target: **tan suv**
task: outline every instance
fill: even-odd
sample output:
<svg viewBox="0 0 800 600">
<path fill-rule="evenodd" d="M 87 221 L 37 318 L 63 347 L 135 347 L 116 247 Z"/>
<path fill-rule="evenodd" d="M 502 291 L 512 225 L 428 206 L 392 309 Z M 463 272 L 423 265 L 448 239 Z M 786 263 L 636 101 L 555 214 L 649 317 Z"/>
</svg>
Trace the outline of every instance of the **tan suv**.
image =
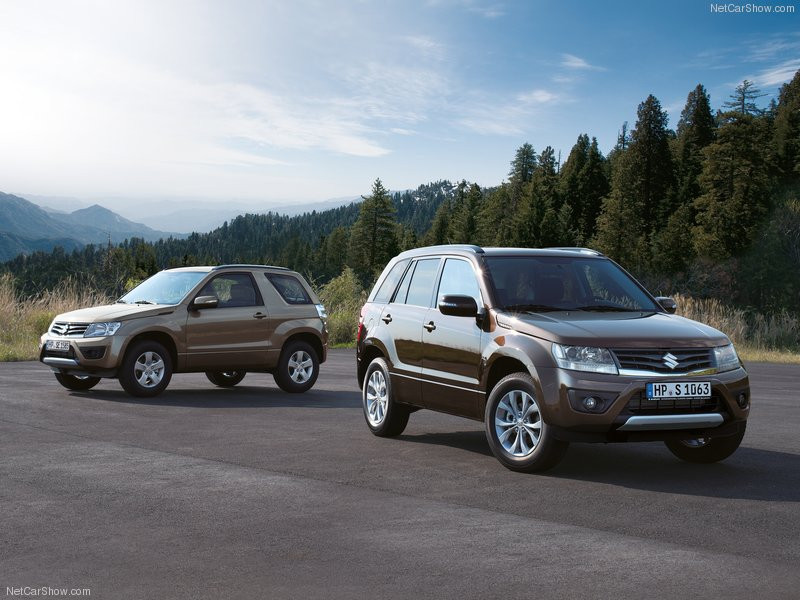
<svg viewBox="0 0 800 600">
<path fill-rule="evenodd" d="M 70 390 L 89 390 L 104 377 L 118 378 L 123 388 L 131 395 L 145 397 L 155 396 L 166 388 L 174 372 L 205 372 L 211 383 L 229 388 L 240 382 L 248 371 L 272 373 L 277 384 L 285 391 L 294 393 L 305 392 L 314 385 L 327 350 L 327 315 L 317 296 L 300 274 L 280 267 L 253 265 L 224 265 L 167 269 L 152 276 L 111 305 L 82 309 L 57 316 L 40 341 L 40 361 L 52 368 L 59 383 Z"/>
</svg>

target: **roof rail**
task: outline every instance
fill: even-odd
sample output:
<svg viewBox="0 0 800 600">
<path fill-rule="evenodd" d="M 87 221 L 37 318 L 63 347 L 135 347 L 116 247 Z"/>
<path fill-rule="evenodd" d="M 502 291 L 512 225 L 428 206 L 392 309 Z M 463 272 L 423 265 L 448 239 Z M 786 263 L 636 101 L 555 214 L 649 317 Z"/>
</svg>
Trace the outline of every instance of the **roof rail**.
<svg viewBox="0 0 800 600">
<path fill-rule="evenodd" d="M 437 250 L 441 251 L 454 250 L 471 251 L 482 255 L 484 252 L 483 248 L 477 245 L 465 244 L 444 244 L 442 245 L 427 246 L 410 249 L 415 251 L 422 250 Z"/>
<path fill-rule="evenodd" d="M 257 264 L 224 264 L 212 267 L 212 271 L 213 271 L 225 268 L 265 268 L 289 271 L 292 270 L 286 267 L 269 265 Z"/>
<path fill-rule="evenodd" d="M 549 247 L 545 250 L 553 250 L 575 252 L 584 254 L 588 254 L 596 256 L 604 256 L 604 254 L 596 250 L 590 248 L 580 247 Z"/>
</svg>

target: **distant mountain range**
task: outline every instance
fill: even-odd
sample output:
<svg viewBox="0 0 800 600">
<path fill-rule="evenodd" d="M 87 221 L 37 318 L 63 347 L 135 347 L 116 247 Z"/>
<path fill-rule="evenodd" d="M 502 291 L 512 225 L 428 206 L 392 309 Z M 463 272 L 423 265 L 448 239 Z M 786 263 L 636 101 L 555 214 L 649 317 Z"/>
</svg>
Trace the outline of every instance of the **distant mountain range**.
<svg viewBox="0 0 800 600">
<path fill-rule="evenodd" d="M 131 221 L 99 205 L 95 205 L 68 213 L 50 212 L 23 198 L 13 195 L 0 192 L 0 261 L 8 260 L 21 253 L 28 253 L 39 250 L 48 251 L 58 246 L 70 251 L 89 243 L 106 243 L 109 237 L 114 244 L 132 237 L 142 238 L 151 241 L 169 237 L 183 237 L 178 234 L 155 230 L 145 225 Z"/>
<path fill-rule="evenodd" d="M 186 234 L 194 232 L 203 233 L 210 231 L 244 214 L 262 214 L 270 212 L 292 216 L 315 211 L 319 212 L 356 202 L 361 200 L 360 196 L 349 196 L 316 202 L 272 204 L 231 200 L 222 202 L 214 202 L 207 200 L 192 200 L 181 198 L 159 198 L 139 199 L 119 197 L 110 197 L 103 200 L 102 205 L 125 217 L 155 229 L 166 229 Z M 86 201 L 70 197 L 25 195 L 26 198 L 50 213 L 69 213 L 89 205 Z"/>
</svg>

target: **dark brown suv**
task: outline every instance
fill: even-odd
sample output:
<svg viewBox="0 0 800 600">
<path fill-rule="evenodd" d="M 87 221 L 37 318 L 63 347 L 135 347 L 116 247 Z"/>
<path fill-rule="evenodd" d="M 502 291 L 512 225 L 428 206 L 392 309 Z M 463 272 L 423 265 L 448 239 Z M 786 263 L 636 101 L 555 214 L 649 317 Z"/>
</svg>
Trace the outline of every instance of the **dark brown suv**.
<svg viewBox="0 0 800 600">
<path fill-rule="evenodd" d="M 367 424 L 376 436 L 395 436 L 403 432 L 411 412 L 425 408 L 483 421 L 490 449 L 503 465 L 517 471 L 540 471 L 556 465 L 564 455 L 569 442 L 663 441 L 676 456 L 689 462 L 718 462 L 735 452 L 744 436 L 750 400 L 749 379 L 729 339 L 721 331 L 676 315 L 672 299 L 652 296 L 620 266 L 597 251 L 581 248 L 535 249 L 485 248 L 455 245 L 422 248 L 402 253 L 387 265 L 362 309 L 357 342 L 357 372 Z"/>
</svg>

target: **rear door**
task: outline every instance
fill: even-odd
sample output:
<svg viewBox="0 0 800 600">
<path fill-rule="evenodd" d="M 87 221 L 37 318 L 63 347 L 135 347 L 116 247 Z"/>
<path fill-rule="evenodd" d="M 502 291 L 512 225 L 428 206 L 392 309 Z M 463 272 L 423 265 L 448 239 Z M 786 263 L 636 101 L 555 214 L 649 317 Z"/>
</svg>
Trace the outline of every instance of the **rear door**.
<svg viewBox="0 0 800 600">
<path fill-rule="evenodd" d="M 477 412 L 481 403 L 477 401 L 482 394 L 479 388 L 479 373 L 481 358 L 481 342 L 482 330 L 475 317 L 460 317 L 443 315 L 438 309 L 438 299 L 447 294 L 469 295 L 474 298 L 479 309 L 483 309 L 484 305 L 476 274 L 470 261 L 461 258 L 447 257 L 440 278 L 434 306 L 427 311 L 423 325 L 422 393 L 424 406 L 430 408 L 469 417 L 482 417 Z"/>
<path fill-rule="evenodd" d="M 249 272 L 229 272 L 215 276 L 195 296 L 215 295 L 219 300 L 218 307 L 189 311 L 186 330 L 187 365 L 190 370 L 222 370 L 229 368 L 265 367 L 267 347 L 270 336 L 269 322 L 261 293 Z"/>
<path fill-rule="evenodd" d="M 381 316 L 382 325 L 386 330 L 385 339 L 389 340 L 387 347 L 391 364 L 391 379 L 395 395 L 402 402 L 417 405 L 422 405 L 421 375 L 422 367 L 422 341 L 423 321 L 432 303 L 434 287 L 441 260 L 437 257 L 417 259 L 408 269 L 392 301 L 384 306 Z"/>
</svg>

